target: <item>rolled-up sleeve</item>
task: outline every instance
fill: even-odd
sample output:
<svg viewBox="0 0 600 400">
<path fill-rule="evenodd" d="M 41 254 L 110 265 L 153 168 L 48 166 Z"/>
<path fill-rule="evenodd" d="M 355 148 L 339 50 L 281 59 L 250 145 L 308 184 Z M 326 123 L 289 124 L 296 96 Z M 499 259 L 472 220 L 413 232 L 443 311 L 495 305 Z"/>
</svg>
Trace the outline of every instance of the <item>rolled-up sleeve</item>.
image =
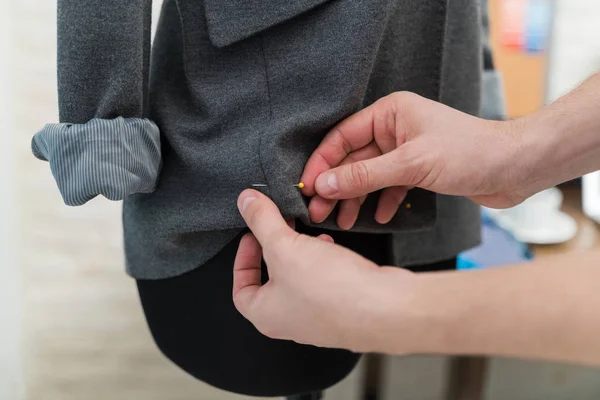
<svg viewBox="0 0 600 400">
<path fill-rule="evenodd" d="M 111 200 L 121 200 L 133 193 L 149 193 L 154 190 L 159 173 L 161 158 L 160 133 L 158 127 L 146 117 L 151 33 L 151 0 L 58 0 L 58 65 L 59 123 L 46 125 L 32 140 L 32 149 L 35 156 L 50 163 L 51 170 L 66 204 L 81 205 L 100 194 Z"/>
</svg>

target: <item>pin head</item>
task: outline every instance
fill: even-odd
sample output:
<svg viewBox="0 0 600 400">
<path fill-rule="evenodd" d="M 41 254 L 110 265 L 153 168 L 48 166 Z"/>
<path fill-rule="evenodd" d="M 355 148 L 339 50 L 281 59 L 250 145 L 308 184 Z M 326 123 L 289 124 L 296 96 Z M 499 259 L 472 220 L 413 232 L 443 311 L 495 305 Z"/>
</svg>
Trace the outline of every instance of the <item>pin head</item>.
<svg viewBox="0 0 600 400">
<path fill-rule="evenodd" d="M 305 186 L 306 185 L 302 182 L 301 182 L 296 186 L 300 189 L 303 189 Z"/>
</svg>

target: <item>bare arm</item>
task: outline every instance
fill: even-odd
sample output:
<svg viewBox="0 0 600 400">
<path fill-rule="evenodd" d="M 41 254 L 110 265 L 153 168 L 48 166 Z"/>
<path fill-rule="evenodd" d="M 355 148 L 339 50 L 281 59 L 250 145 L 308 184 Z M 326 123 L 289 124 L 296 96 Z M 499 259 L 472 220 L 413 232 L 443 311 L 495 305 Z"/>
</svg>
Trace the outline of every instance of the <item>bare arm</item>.
<svg viewBox="0 0 600 400">
<path fill-rule="evenodd" d="M 275 206 L 262 194 L 249 190 L 241 196 L 240 205 L 252 199 L 252 207 L 241 207 L 242 214 L 256 237 L 248 236 L 240 246 L 234 274 L 234 301 L 240 312 L 268 336 L 324 346 L 398 354 L 415 353 L 478 354 L 536 358 L 600 365 L 600 250 L 543 260 L 537 260 L 527 265 L 471 271 L 415 275 L 396 268 L 380 268 L 351 252 L 329 242 L 299 235 L 286 225 Z M 409 93 L 400 93 L 387 97 L 344 121 L 329 134 L 308 163 L 304 174 L 305 194 L 337 199 L 357 197 L 378 189 L 396 186 L 417 186 L 441 193 L 466 196 L 482 204 L 501 207 L 514 205 L 538 191 L 600 168 L 600 74 L 590 78 L 574 91 L 532 116 L 509 122 L 488 121 L 473 117 Z M 267 263 L 273 281 L 262 287 L 259 272 L 261 254 Z M 359 151 L 366 146 L 379 146 L 381 155 L 370 159 Z M 338 167 L 349 156 L 354 162 Z"/>
<path fill-rule="evenodd" d="M 412 306 L 396 308 L 393 304 L 389 306 L 389 318 L 382 318 L 382 330 L 391 333 L 389 339 L 380 342 L 381 347 L 373 349 L 390 353 L 406 353 L 405 340 L 398 340 L 401 331 L 406 336 L 406 326 L 412 326 L 412 335 L 407 336 L 418 343 L 412 351 L 445 354 L 494 355 L 524 358 L 532 358 L 600 365 L 600 250 L 535 261 L 529 265 L 463 272 L 453 272 L 421 275 L 415 278 L 414 285 L 408 294 Z M 384 271 L 386 278 L 403 279 L 397 270 Z M 407 304 L 406 293 L 397 293 L 398 298 L 396 304 Z"/>
<path fill-rule="evenodd" d="M 527 265 L 488 269 L 475 271 L 414 274 L 401 269 L 388 267 L 381 268 L 352 252 L 334 244 L 325 235 L 318 239 L 300 235 L 287 225 L 274 204 L 263 194 L 251 190 L 243 193 L 240 199 L 241 212 L 254 234 L 243 238 L 235 264 L 233 296 L 237 309 L 267 336 L 327 347 L 345 348 L 360 352 L 462 354 L 493 355 L 545 359 L 600 365 L 600 251 L 584 253 L 533 262 Z M 260 275 L 261 255 L 267 264 L 271 281 L 262 287 Z"/>
<path fill-rule="evenodd" d="M 528 187 L 528 193 L 533 193 L 600 169 L 600 74 L 595 74 L 573 91 L 531 116 L 512 122 L 523 138 L 522 148 L 519 154 L 519 160 L 515 160 L 517 168 L 524 168 L 523 174 L 525 178 L 523 185 Z"/>
<path fill-rule="evenodd" d="M 489 121 L 474 117 L 410 93 L 396 93 L 382 99 L 339 124 L 323 141 L 308 162 L 302 179 L 305 184 L 304 194 L 332 200 L 355 198 L 384 188 L 399 187 L 418 187 L 444 194 L 465 196 L 483 205 L 500 208 L 512 206 L 539 191 L 600 168 L 600 73 L 591 77 L 575 90 L 531 116 L 511 121 Z M 385 224 L 398 208 L 398 204 L 387 204 L 378 221 Z M 311 209 L 311 216 L 321 220 L 330 210 L 314 205 Z M 373 157 L 361 149 L 377 147 L 382 155 Z"/>
</svg>

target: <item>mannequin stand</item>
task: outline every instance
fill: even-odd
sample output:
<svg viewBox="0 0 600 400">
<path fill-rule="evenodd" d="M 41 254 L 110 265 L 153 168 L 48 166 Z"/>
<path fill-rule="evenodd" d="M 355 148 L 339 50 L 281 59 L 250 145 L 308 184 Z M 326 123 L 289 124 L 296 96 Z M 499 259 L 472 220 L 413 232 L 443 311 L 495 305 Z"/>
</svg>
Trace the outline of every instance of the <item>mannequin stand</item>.
<svg viewBox="0 0 600 400">
<path fill-rule="evenodd" d="M 314 392 L 305 394 L 290 396 L 285 399 L 287 400 L 321 400 L 323 397 L 323 392 L 321 391 L 317 391 L 319 392 Z"/>
</svg>

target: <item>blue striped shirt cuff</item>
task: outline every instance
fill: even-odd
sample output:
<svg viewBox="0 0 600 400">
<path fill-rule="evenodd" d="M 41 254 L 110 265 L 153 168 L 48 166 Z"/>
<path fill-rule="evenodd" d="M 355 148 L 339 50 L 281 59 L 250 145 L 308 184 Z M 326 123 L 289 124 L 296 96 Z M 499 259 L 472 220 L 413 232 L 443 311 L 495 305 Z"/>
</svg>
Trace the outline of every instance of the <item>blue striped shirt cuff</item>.
<svg viewBox="0 0 600 400">
<path fill-rule="evenodd" d="M 120 118 L 113 119 L 94 119 L 85 124 L 48 124 L 32 138 L 32 150 L 35 156 L 50 163 L 51 170 L 65 203 L 71 206 L 82 205 L 100 194 L 110 200 L 122 200 L 133 193 L 150 193 L 154 191 L 160 168 L 161 160 L 160 133 L 158 127 L 148 119 Z"/>
</svg>

